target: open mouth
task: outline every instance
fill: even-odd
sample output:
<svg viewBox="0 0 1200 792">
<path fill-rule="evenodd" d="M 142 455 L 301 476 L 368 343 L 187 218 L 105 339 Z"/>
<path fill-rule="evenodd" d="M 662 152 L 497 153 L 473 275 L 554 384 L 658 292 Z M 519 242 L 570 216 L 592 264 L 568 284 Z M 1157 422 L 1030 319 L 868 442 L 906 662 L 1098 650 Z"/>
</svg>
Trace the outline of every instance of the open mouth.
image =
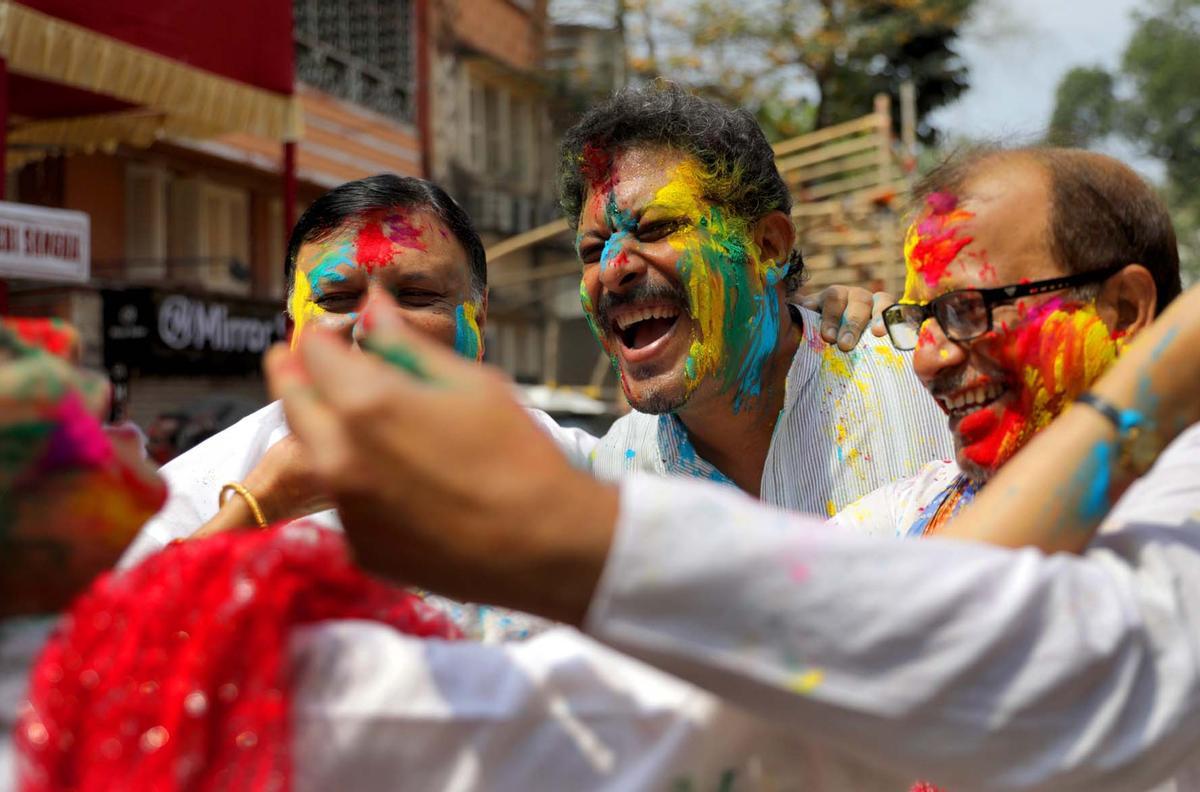
<svg viewBox="0 0 1200 792">
<path fill-rule="evenodd" d="M 938 395 L 936 399 L 942 408 L 952 419 L 961 418 L 977 410 L 988 406 L 1006 394 L 1009 389 L 1003 384 L 989 381 L 945 395 Z"/>
<path fill-rule="evenodd" d="M 626 359 L 644 359 L 654 354 L 666 343 L 678 323 L 681 312 L 679 306 L 661 304 L 655 305 L 633 306 L 614 312 L 612 327 L 613 334 L 619 341 Z"/>
</svg>

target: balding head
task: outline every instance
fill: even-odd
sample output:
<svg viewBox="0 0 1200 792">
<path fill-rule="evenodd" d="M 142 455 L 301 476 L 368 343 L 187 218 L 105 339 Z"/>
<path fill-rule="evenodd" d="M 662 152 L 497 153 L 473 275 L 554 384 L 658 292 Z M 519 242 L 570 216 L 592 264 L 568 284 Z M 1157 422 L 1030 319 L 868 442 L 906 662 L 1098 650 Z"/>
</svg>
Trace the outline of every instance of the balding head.
<svg viewBox="0 0 1200 792">
<path fill-rule="evenodd" d="M 1151 273 L 1157 291 L 1156 302 L 1159 313 L 1181 290 L 1176 236 L 1165 205 L 1151 186 L 1122 162 L 1101 154 L 1077 149 L 1032 147 L 1019 149 L 975 148 L 959 152 L 926 176 L 914 189 L 915 206 L 924 207 L 928 196 L 939 193 L 961 195 L 969 191 L 970 184 L 992 168 L 1033 164 L 1045 171 L 1049 181 L 1050 205 L 1046 242 L 1053 258 L 1069 273 L 1103 269 L 1116 264 L 1140 263 Z"/>
</svg>

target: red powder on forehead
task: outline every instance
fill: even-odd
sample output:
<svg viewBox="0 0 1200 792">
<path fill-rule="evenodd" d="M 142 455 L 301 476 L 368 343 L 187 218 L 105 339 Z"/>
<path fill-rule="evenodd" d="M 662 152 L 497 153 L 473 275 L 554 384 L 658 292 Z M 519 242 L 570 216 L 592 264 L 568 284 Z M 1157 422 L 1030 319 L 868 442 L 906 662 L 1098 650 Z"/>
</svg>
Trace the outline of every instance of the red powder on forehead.
<svg viewBox="0 0 1200 792">
<path fill-rule="evenodd" d="M 393 242 L 384 235 L 381 224 L 377 222 L 367 222 L 360 230 L 355 240 L 355 262 L 370 274 L 375 268 L 389 264 L 393 255 Z"/>
<path fill-rule="evenodd" d="M 592 191 L 596 193 L 605 193 L 612 189 L 616 181 L 616 176 L 613 166 L 613 157 L 610 150 L 589 141 L 583 148 L 580 165 L 580 171 Z"/>
<path fill-rule="evenodd" d="M 422 240 L 422 232 L 420 227 L 411 223 L 404 214 L 395 213 L 386 217 L 387 230 L 386 235 L 389 240 L 399 246 L 425 251 L 426 247 Z M 443 230 L 439 229 L 444 239 L 447 233 Z"/>
<path fill-rule="evenodd" d="M 913 267 L 921 275 L 928 287 L 935 288 L 960 251 L 972 241 L 972 237 L 957 235 L 957 226 L 975 215 L 970 212 L 957 208 L 957 200 L 954 196 L 943 193 L 934 193 L 925 200 L 930 211 L 916 226 L 914 239 L 909 253 Z"/>
</svg>

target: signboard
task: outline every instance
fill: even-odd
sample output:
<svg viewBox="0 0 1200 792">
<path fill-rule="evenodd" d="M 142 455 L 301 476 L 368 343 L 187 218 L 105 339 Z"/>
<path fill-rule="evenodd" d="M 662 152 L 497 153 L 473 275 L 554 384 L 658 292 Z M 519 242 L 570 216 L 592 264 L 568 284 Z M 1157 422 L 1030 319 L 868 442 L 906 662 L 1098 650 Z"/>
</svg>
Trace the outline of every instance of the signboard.
<svg viewBox="0 0 1200 792">
<path fill-rule="evenodd" d="M 260 302 L 235 298 L 223 298 L 147 288 L 103 290 L 104 352 L 106 368 L 123 365 L 129 371 L 152 375 L 171 374 L 218 376 L 260 372 L 262 356 L 270 345 L 286 338 L 286 321 L 281 309 Z"/>
<path fill-rule="evenodd" d="M 82 212 L 0 201 L 0 276 L 51 281 L 83 282 L 88 280 L 90 272 L 90 216 Z"/>
</svg>

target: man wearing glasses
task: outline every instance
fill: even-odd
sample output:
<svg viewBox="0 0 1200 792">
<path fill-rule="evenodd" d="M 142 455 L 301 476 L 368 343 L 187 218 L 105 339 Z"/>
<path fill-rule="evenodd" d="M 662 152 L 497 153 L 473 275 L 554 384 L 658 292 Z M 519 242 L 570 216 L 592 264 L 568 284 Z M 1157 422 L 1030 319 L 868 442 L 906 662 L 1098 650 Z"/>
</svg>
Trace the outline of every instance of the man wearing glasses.
<svg viewBox="0 0 1200 792">
<path fill-rule="evenodd" d="M 1159 200 L 1133 172 L 1110 158 L 1075 150 L 1033 149 L 1010 152 L 980 151 L 967 154 L 932 172 L 916 189 L 920 210 L 906 237 L 907 278 L 902 301 L 884 310 L 884 320 L 895 348 L 914 351 L 913 364 L 917 375 L 948 417 L 957 455 L 954 461 L 934 461 L 913 478 L 885 486 L 848 507 L 835 519 L 844 527 L 916 537 L 936 533 L 1021 446 L 1075 400 L 1110 366 L 1129 339 L 1147 326 L 1181 289 L 1175 237 Z"/>
</svg>

